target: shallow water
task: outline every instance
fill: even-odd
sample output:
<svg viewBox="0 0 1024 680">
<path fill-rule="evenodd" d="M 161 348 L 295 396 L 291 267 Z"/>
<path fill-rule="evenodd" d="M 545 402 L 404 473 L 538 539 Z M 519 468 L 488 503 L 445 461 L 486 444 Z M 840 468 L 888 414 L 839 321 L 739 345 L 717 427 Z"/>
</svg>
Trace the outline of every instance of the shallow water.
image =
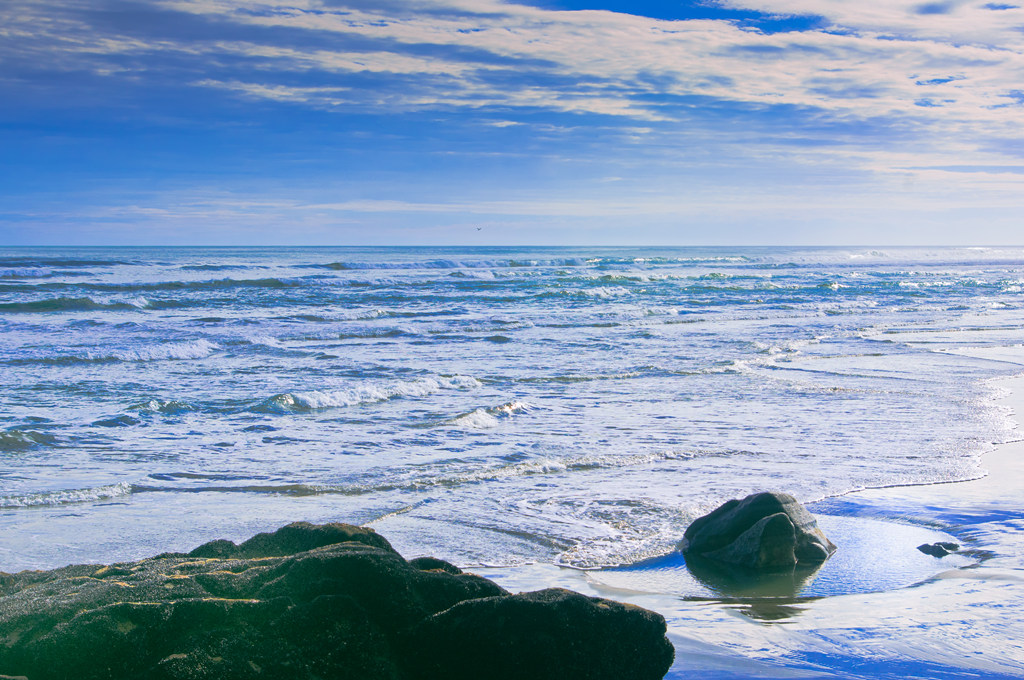
<svg viewBox="0 0 1024 680">
<path fill-rule="evenodd" d="M 1010 423 L 987 379 L 1019 371 L 994 351 L 1020 344 L 1024 249 L 455 249 L 106 249 L 0 249 L 0 570 L 49 567 L 73 561 L 108 562 L 193 546 L 215 537 L 238 539 L 297 519 L 370 523 L 409 556 L 429 553 L 463 565 L 563 564 L 587 568 L 629 564 L 668 553 L 693 518 L 727 499 L 770 487 L 809 502 L 863 488 L 977 477 L 979 455 L 1009 435 Z"/>
<path fill-rule="evenodd" d="M 672 553 L 627 566 L 587 572 L 587 578 L 598 587 L 692 598 L 757 599 L 768 600 L 811 598 L 883 591 L 906 587 L 922 582 L 945 570 L 976 564 L 977 560 L 965 554 L 954 553 L 939 560 L 920 551 L 915 547 L 927 543 L 956 541 L 951 535 L 924 527 L 885 521 L 818 514 L 818 527 L 841 548 L 820 567 L 760 575 L 755 578 L 744 574 L 736 575 L 688 566 L 680 553 Z"/>
</svg>

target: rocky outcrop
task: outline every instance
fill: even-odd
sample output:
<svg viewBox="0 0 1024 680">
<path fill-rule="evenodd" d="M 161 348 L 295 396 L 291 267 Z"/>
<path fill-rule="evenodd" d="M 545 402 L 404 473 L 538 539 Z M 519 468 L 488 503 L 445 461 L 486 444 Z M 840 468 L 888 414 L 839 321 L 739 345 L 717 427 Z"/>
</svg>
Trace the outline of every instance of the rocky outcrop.
<svg viewBox="0 0 1024 680">
<path fill-rule="evenodd" d="M 663 639 L 664 624 L 660 616 L 634 606 L 587 596 L 563 589 L 549 589 L 505 597 L 500 596 L 465 601 L 427 619 L 418 626 L 414 636 L 420 676 L 423 680 L 439 678 L 450 680 L 518 680 L 538 678 L 627 678 L 662 677 L 675 656 L 670 644 L 652 645 L 652 640 Z"/>
<path fill-rule="evenodd" d="M 662 678 L 673 659 L 662 616 L 642 609 L 559 590 L 511 595 L 493 582 L 431 557 L 406 562 L 381 536 L 368 529 L 340 524 L 316 525 L 296 523 L 237 545 L 226 540 L 208 543 L 187 554 L 166 554 L 140 561 L 107 566 L 77 565 L 51 571 L 0 575 L 0 674 L 47 680 L 318 678 L 421 680 L 440 678 Z"/>
<path fill-rule="evenodd" d="M 741 500 L 731 500 L 710 513 L 694 521 L 687 529 L 678 547 L 687 559 L 701 560 L 732 565 L 756 571 L 775 571 L 819 565 L 835 552 L 836 547 L 821 531 L 812 515 L 791 496 L 783 493 L 766 492 L 748 496 Z"/>
</svg>

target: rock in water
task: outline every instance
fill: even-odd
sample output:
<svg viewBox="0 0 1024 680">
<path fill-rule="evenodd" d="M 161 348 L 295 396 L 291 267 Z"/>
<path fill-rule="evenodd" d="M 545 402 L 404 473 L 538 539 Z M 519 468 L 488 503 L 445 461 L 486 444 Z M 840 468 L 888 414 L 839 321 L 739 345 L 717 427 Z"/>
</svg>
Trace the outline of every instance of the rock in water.
<svg viewBox="0 0 1024 680">
<path fill-rule="evenodd" d="M 936 557 L 941 558 L 960 550 L 959 544 L 948 542 L 937 542 L 932 544 L 922 544 L 916 548 L 921 552 Z"/>
<path fill-rule="evenodd" d="M 771 571 L 791 569 L 797 566 L 817 566 L 829 558 L 837 548 L 821 531 L 812 515 L 790 495 L 776 492 L 766 492 L 751 495 L 741 500 L 731 500 L 710 513 L 694 521 L 685 532 L 679 548 L 687 558 L 704 559 L 759 571 Z"/>
<path fill-rule="evenodd" d="M 493 582 L 431 557 L 406 562 L 381 535 L 368 529 L 342 524 L 317 525 L 296 523 L 237 545 L 228 541 L 213 541 L 187 554 L 174 553 L 112 566 L 76 565 L 45 572 L 0 573 L 0 673 L 35 680 L 236 680 L 264 678 L 383 680 L 425 680 L 429 678 L 662 679 L 674 658 L 662 617 L 650 611 L 559 590 L 512 595 Z M 516 662 L 529 671 L 527 677 L 509 673 Z"/>
</svg>

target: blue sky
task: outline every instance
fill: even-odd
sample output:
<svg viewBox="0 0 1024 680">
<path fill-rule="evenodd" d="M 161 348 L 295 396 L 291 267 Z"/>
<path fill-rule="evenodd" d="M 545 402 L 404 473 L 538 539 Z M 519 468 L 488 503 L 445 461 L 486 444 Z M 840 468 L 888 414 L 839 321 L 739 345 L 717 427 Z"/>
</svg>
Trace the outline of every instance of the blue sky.
<svg viewBox="0 0 1024 680">
<path fill-rule="evenodd" d="M 1024 9 L 1012 2 L 860 0 L 750 0 L 631 2 L 604 0 L 6 0 L 0 7 L 0 244 L 1020 244 L 1024 198 Z"/>
</svg>

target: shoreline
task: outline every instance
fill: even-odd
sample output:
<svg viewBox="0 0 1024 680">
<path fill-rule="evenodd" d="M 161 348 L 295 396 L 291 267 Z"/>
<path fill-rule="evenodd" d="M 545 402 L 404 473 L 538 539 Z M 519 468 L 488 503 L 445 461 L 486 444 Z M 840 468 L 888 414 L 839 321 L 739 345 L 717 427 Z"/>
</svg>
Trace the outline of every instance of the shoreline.
<svg viewBox="0 0 1024 680">
<path fill-rule="evenodd" d="M 1024 676 L 1024 623 L 1000 616 L 1004 606 L 1011 613 L 1024 607 L 1024 475 L 1024 437 L 996 445 L 980 457 L 984 475 L 970 480 L 866 489 L 808 504 L 814 515 L 902 528 L 912 527 L 951 535 L 962 546 L 958 559 L 936 559 L 930 575 L 913 584 L 880 591 L 810 597 L 693 597 L 609 588 L 580 571 L 543 564 L 506 568 L 472 569 L 514 591 L 532 589 L 540 582 L 635 604 L 664 614 L 669 624 L 669 636 L 676 648 L 676 661 L 665 678 L 679 680 L 698 675 L 706 680 L 850 678 L 903 680 L 908 677 L 1008 680 Z M 992 381 L 1009 391 L 995 400 L 1016 423 L 1015 435 L 1024 436 L 1024 377 L 1024 373 Z M 905 541 L 897 546 L 878 541 L 883 552 L 917 554 L 916 543 L 906 544 L 907 536 L 892 533 Z"/>
<path fill-rule="evenodd" d="M 794 601 L 788 615 L 769 623 L 734 614 L 736 605 L 722 603 L 707 609 L 731 610 L 714 629 L 696 638 L 685 628 L 672 638 L 677 647 L 677 662 L 666 678 L 680 678 L 700 670 L 705 678 L 763 677 L 768 678 L 901 678 L 919 676 L 938 678 L 1024 678 L 1024 623 L 999 617 L 999 610 L 1012 600 L 1024 603 L 1024 499 L 1020 494 L 1024 472 L 1024 438 L 996 445 L 980 459 L 986 475 L 966 481 L 869 489 L 811 504 L 813 514 L 872 519 L 937 528 L 954 536 L 962 546 L 961 552 L 977 560 L 965 566 L 948 568 L 936 557 L 936 573 L 918 584 L 886 591 Z M 1024 373 L 992 381 L 1010 392 L 997 398 L 996 406 L 1009 409 L 1020 437 L 1024 412 Z M 699 652 L 701 645 L 728 639 L 727 657 Z M 671 631 L 686 625 L 684 618 L 672 616 Z"/>
</svg>

